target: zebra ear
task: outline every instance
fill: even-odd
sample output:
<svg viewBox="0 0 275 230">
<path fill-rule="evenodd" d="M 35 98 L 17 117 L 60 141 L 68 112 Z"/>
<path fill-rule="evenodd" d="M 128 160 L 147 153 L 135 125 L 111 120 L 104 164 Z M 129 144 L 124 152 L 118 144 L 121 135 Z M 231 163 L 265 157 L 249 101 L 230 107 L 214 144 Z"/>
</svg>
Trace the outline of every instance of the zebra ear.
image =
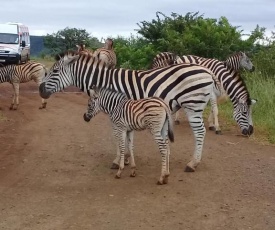
<svg viewBox="0 0 275 230">
<path fill-rule="evenodd" d="M 89 89 L 89 91 L 90 97 L 94 97 L 95 95 L 95 91 L 93 89 Z"/>
</svg>

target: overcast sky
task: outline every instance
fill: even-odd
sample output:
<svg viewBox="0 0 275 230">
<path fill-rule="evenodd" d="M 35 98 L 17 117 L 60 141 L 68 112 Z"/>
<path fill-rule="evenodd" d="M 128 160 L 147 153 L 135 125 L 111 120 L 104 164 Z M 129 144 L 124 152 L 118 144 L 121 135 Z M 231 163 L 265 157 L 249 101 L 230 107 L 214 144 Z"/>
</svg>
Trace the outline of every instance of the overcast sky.
<svg viewBox="0 0 275 230">
<path fill-rule="evenodd" d="M 275 0 L 183 0 L 103 0 L 44 0 L 6 0 L 1 2 L 0 7 L 0 23 L 13 22 L 21 22 L 28 26 L 32 35 L 44 35 L 53 33 L 66 27 L 86 29 L 91 35 L 100 38 L 105 38 L 109 36 L 116 37 L 117 35 L 128 36 L 131 34 L 136 34 L 135 29 L 138 29 L 137 23 L 141 21 L 150 21 L 156 18 L 156 12 L 159 11 L 169 16 L 173 12 L 184 15 L 188 12 L 198 12 L 205 15 L 203 17 L 218 18 L 225 16 L 233 26 L 240 26 L 245 32 L 249 32 L 255 28 L 257 24 L 270 30 L 275 31 Z"/>
</svg>

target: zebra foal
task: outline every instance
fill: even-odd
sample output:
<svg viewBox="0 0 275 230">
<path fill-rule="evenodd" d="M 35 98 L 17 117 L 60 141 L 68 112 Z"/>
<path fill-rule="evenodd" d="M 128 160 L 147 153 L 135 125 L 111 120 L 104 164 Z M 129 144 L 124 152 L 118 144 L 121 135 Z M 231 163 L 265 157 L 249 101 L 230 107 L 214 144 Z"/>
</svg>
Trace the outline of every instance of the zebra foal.
<svg viewBox="0 0 275 230">
<path fill-rule="evenodd" d="M 17 109 L 19 105 L 19 84 L 28 82 L 32 80 L 34 80 L 37 84 L 39 87 L 42 82 L 43 77 L 45 76 L 47 72 L 46 67 L 42 64 L 35 62 L 27 62 L 27 63 L 20 65 L 9 65 L 1 67 L 0 68 L 0 83 L 7 82 L 11 83 L 13 87 L 14 92 L 11 105 L 9 110 L 17 110 Z M 38 108 L 41 109 L 46 108 L 46 104 L 47 104 L 46 100 L 42 98 L 42 102 L 40 107 Z"/>
<path fill-rule="evenodd" d="M 105 88 L 96 88 L 94 85 L 90 90 L 90 97 L 88 104 L 87 112 L 82 116 L 87 123 L 97 114 L 102 111 L 109 115 L 112 122 L 113 130 L 114 135 L 117 141 L 117 156 L 119 164 L 119 168 L 115 178 L 120 178 L 124 167 L 125 149 L 126 139 L 127 137 L 128 147 L 130 152 L 131 178 L 136 175 L 135 170 L 136 168 L 133 151 L 133 130 L 142 130 L 149 129 L 155 140 L 158 145 L 162 160 L 161 176 L 157 184 L 165 184 L 168 182 L 169 170 L 169 155 L 170 153 L 168 137 L 172 143 L 174 141 L 173 126 L 173 122 L 170 110 L 168 106 L 162 99 L 155 97 L 148 97 L 150 98 L 136 100 L 128 99 L 126 95 L 120 92 Z"/>
</svg>

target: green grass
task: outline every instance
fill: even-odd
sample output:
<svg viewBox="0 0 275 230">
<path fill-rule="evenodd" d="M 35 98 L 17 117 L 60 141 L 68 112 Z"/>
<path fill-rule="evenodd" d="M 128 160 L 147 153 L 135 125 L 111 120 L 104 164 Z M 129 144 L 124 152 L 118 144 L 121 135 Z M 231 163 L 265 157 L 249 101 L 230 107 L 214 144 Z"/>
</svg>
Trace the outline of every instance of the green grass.
<svg viewBox="0 0 275 230">
<path fill-rule="evenodd" d="M 250 94 L 251 98 L 257 99 L 257 103 L 253 105 L 253 109 L 252 117 L 254 125 L 255 134 L 254 135 L 255 139 L 259 141 L 267 141 L 270 143 L 275 144 L 275 78 L 270 78 L 264 77 L 256 73 L 255 73 L 245 75 L 245 81 Z M 219 111 L 220 117 L 222 117 L 229 121 L 229 123 L 234 124 L 232 109 L 232 104 L 229 100 L 225 103 L 219 105 Z"/>
</svg>

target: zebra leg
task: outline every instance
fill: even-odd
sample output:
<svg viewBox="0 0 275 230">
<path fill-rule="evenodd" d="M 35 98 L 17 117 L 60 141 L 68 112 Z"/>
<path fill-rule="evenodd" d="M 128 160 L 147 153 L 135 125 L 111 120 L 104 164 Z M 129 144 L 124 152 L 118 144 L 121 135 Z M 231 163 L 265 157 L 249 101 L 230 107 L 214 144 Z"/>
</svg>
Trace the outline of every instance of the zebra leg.
<svg viewBox="0 0 275 230">
<path fill-rule="evenodd" d="M 202 116 L 202 112 L 196 112 L 198 113 L 191 112 L 187 112 L 189 123 L 193 131 L 195 139 L 195 150 L 193 156 L 191 160 L 187 165 L 185 169 L 185 172 L 194 172 L 196 167 L 197 167 L 201 160 L 202 156 L 202 151 L 204 140 L 205 134 L 206 132 Z"/>
<path fill-rule="evenodd" d="M 135 159 L 134 161 L 133 145 L 133 137 L 134 131 L 129 131 L 128 133 L 127 131 L 128 147 L 130 154 L 130 158 L 131 172 L 130 176 L 133 177 L 137 176 L 136 175 L 136 171 L 135 173 L 136 168 Z M 126 158 L 125 160 L 125 165 L 126 163 Z"/>
<path fill-rule="evenodd" d="M 170 154 L 170 148 L 168 138 L 166 139 L 167 147 L 166 162 L 166 172 L 165 177 L 163 182 L 165 183 L 163 184 L 167 184 L 168 182 L 168 178 L 170 174 L 169 163 L 170 165 L 170 158 L 169 160 Z"/>
<path fill-rule="evenodd" d="M 121 175 L 124 168 L 125 149 L 125 143 L 126 139 L 127 131 L 122 131 L 124 130 L 119 131 L 118 129 L 117 133 L 116 138 L 117 136 L 117 140 L 119 144 L 120 154 L 120 159 L 119 168 L 117 173 L 115 177 L 116 178 L 118 179 L 121 178 Z"/>
<path fill-rule="evenodd" d="M 14 91 L 12 102 L 10 108 L 10 110 L 17 110 L 19 103 L 19 83 L 12 83 Z"/>
<path fill-rule="evenodd" d="M 161 156 L 162 162 L 161 174 L 160 178 L 157 183 L 159 185 L 165 184 L 169 182 L 168 181 L 169 172 L 167 172 L 167 154 L 168 156 L 167 142 L 159 135 L 155 135 L 155 138 L 158 145 Z"/>
<path fill-rule="evenodd" d="M 38 108 L 41 109 L 46 108 L 47 102 L 45 99 L 41 98 L 41 106 Z M 42 79 L 36 79 L 35 82 L 37 83 L 38 87 L 39 87 L 42 82 Z M 44 71 L 43 74 L 44 76 Z"/>
<path fill-rule="evenodd" d="M 208 119 L 209 125 L 209 130 L 216 131 L 216 134 L 221 134 L 221 131 L 218 120 L 218 113 L 217 98 L 214 92 L 213 91 L 210 98 L 211 108 L 211 112 Z M 214 120 L 214 125 L 213 122 L 213 118 Z"/>
<path fill-rule="evenodd" d="M 118 143 L 115 145 L 117 145 L 116 148 L 117 150 L 116 157 L 113 162 L 111 168 L 112 169 L 119 169 L 120 155 L 120 151 Z"/>
</svg>

